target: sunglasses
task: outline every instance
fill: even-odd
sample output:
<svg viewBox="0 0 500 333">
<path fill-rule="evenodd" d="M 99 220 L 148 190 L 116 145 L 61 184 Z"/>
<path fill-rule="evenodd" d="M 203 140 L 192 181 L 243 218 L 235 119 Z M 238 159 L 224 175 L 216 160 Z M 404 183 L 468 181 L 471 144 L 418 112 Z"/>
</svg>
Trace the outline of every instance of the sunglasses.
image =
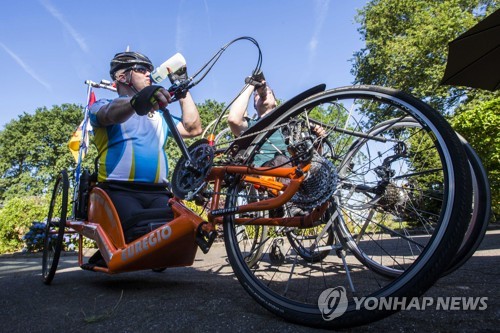
<svg viewBox="0 0 500 333">
<path fill-rule="evenodd" d="M 151 72 L 151 69 L 147 67 L 140 65 L 135 65 L 132 67 L 127 69 L 125 72 L 133 70 L 131 71 L 133 71 L 137 73 L 140 73 L 145 75 L 147 72 Z"/>
</svg>

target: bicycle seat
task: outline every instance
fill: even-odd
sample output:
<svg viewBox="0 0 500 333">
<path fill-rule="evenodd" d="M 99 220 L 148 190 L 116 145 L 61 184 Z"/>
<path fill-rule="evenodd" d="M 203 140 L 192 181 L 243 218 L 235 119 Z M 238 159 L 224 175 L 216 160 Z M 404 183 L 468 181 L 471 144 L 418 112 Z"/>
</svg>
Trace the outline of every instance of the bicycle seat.
<svg viewBox="0 0 500 333">
<path fill-rule="evenodd" d="M 238 152 L 247 148 L 248 148 L 257 135 L 258 134 L 252 135 L 250 134 L 256 133 L 264 129 L 275 120 L 279 116 L 286 111 L 303 100 L 313 95 L 321 92 L 326 89 L 326 84 L 319 84 L 299 94 L 288 100 L 284 103 L 280 105 L 241 134 L 241 136 L 246 136 L 239 140 L 234 141 L 225 152 L 234 156 Z M 235 145 L 238 149 L 233 150 Z"/>
</svg>

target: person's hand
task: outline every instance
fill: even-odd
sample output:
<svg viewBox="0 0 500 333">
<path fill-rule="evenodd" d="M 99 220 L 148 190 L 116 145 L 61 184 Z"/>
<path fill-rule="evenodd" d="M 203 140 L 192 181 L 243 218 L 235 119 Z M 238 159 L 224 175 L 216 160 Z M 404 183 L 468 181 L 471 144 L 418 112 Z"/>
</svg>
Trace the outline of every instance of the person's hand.
<svg viewBox="0 0 500 333">
<path fill-rule="evenodd" d="M 168 77 L 172 85 L 181 83 L 188 80 L 187 67 L 188 66 L 184 66 L 174 73 L 172 73 L 168 74 Z M 188 91 L 188 89 L 182 88 L 181 88 L 177 90 L 175 95 L 177 99 L 180 99 L 185 98 Z"/>
<path fill-rule="evenodd" d="M 130 103 L 132 107 L 138 115 L 143 116 L 158 109 L 163 108 L 167 106 L 171 99 L 169 92 L 160 86 L 153 85 L 146 87 L 132 97 Z"/>
<path fill-rule="evenodd" d="M 317 124 L 316 124 L 311 127 L 312 132 L 318 136 L 319 137 L 326 137 L 327 134 L 324 128 L 321 126 Z"/>
<path fill-rule="evenodd" d="M 264 72 L 260 71 L 257 73 L 253 74 L 253 75 L 246 78 L 245 79 L 245 83 L 250 85 L 254 86 L 256 90 L 262 89 L 262 88 L 266 86 L 265 78 L 263 73 Z"/>
<path fill-rule="evenodd" d="M 170 79 L 171 84 L 173 84 L 177 81 L 181 81 L 179 82 L 185 81 L 188 79 L 187 70 L 187 66 L 185 66 L 181 68 L 174 73 L 169 73 L 168 75 L 169 81 Z"/>
</svg>

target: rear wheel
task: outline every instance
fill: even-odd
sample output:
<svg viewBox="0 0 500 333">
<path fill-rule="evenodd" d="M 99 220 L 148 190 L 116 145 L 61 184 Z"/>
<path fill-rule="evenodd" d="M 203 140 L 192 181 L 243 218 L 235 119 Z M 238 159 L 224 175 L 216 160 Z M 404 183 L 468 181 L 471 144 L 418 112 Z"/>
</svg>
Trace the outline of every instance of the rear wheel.
<svg viewBox="0 0 500 333">
<path fill-rule="evenodd" d="M 45 232 L 43 253 L 42 266 L 42 276 L 45 284 L 50 284 L 54 277 L 59 261 L 60 256 L 63 246 L 63 241 L 67 215 L 68 213 L 68 191 L 69 185 L 68 176 L 66 170 L 63 170 L 58 176 L 54 187 L 50 203 Z"/>
<path fill-rule="evenodd" d="M 451 261 L 444 275 L 448 274 L 456 270 L 470 258 L 480 244 L 486 231 L 490 216 L 491 206 L 491 197 L 486 172 L 478 156 L 465 139 L 461 138 L 470 166 L 473 194 L 473 203 L 471 216 L 465 236 L 459 249 Z M 395 200 L 389 196 L 398 196 L 399 210 L 409 211 L 413 208 L 407 206 L 414 206 L 416 200 L 422 200 L 418 197 L 423 196 L 411 192 L 415 189 L 408 186 L 392 187 L 376 196 L 369 197 L 362 200 L 356 199 L 356 204 L 350 207 L 359 207 L 362 215 L 363 208 L 371 209 L 366 220 L 359 224 L 354 235 L 345 226 L 341 226 L 340 231 L 346 240 L 347 245 L 354 255 L 368 267 L 381 274 L 392 276 L 396 276 L 402 273 L 402 269 L 385 266 L 383 262 L 378 261 L 374 258 L 373 251 L 364 251 L 363 246 L 363 239 L 371 237 L 369 225 L 372 218 L 380 209 L 379 203 L 385 203 Z M 392 131 L 397 133 L 401 139 L 405 133 L 411 132 L 413 140 L 417 137 L 422 129 L 422 125 L 412 119 L 404 119 L 397 122 L 393 119 L 379 124 L 369 131 L 373 135 L 380 135 L 384 132 Z M 366 151 L 362 142 L 353 147 L 347 155 L 347 160 L 343 161 L 343 165 L 350 165 L 357 155 Z M 410 233 L 412 228 L 406 228 L 405 232 Z M 350 200 L 349 196 L 344 196 L 345 201 Z"/>
<path fill-rule="evenodd" d="M 471 170 L 473 190 L 473 209 L 468 228 L 461 245 L 458 251 L 454 257 L 444 275 L 450 274 L 462 266 L 467 260 L 471 258 L 481 243 L 485 235 L 491 215 L 491 195 L 489 183 L 486 171 L 478 155 L 470 145 L 464 138 L 460 137 L 467 155 Z"/>
<path fill-rule="evenodd" d="M 435 111 L 426 104 L 408 95 L 392 89 L 368 86 L 355 86 L 335 89 L 312 96 L 273 120 L 267 133 L 259 134 L 247 152 L 249 165 L 258 154 L 272 154 L 272 148 L 265 144 L 272 135 L 283 137 L 290 151 L 302 149 L 302 153 L 289 156 L 293 163 L 307 155 L 314 143 L 309 146 L 311 124 L 320 124 L 327 132 L 327 137 L 334 149 L 334 154 L 316 159 L 318 174 L 325 170 L 320 178 L 310 171 L 292 203 L 308 212 L 320 206 L 328 205 L 325 215 L 315 226 L 333 225 L 333 241 L 326 247 L 318 247 L 313 253 L 322 253 L 321 257 L 302 256 L 293 245 L 294 240 L 285 238 L 279 248 L 283 258 L 278 264 L 265 253 L 252 268 L 247 265 L 236 235 L 238 227 L 233 214 L 224 217 L 225 242 L 229 260 L 236 275 L 244 287 L 259 303 L 270 311 L 288 320 L 305 325 L 329 328 L 351 327 L 375 321 L 394 312 L 397 308 L 370 309 L 373 303 L 358 302 L 362 296 L 378 302 L 388 297 L 397 297 L 404 303 L 424 293 L 441 275 L 456 252 L 465 232 L 471 201 L 467 194 L 471 192 L 469 169 L 463 148 L 449 124 Z M 366 237 L 356 244 L 379 267 L 387 267 L 405 272 L 394 276 L 389 274 L 381 275 L 352 251 L 347 236 L 359 233 L 362 227 Z M 422 128 L 391 132 L 390 124 L 376 136 L 369 133 L 374 125 L 388 119 L 402 120 L 408 117 L 419 123 Z M 240 191 L 249 186 L 244 180 L 236 177 L 228 190 L 226 208 L 235 208 Z M 274 243 L 270 236 L 266 244 Z M 327 177 L 329 173 L 335 173 L 334 177 Z"/>
</svg>

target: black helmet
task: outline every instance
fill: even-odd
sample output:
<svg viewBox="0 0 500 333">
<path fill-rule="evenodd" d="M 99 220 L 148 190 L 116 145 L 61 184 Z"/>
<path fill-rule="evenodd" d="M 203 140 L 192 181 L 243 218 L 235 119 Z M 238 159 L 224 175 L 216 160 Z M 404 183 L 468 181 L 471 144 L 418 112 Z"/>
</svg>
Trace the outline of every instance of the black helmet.
<svg viewBox="0 0 500 333">
<path fill-rule="evenodd" d="M 128 68 L 138 64 L 142 65 L 146 67 L 151 71 L 155 68 L 149 58 L 144 55 L 140 53 L 134 52 L 122 52 L 116 54 L 110 63 L 110 75 L 113 80 L 115 79 L 114 75 L 118 70 Z"/>
</svg>

